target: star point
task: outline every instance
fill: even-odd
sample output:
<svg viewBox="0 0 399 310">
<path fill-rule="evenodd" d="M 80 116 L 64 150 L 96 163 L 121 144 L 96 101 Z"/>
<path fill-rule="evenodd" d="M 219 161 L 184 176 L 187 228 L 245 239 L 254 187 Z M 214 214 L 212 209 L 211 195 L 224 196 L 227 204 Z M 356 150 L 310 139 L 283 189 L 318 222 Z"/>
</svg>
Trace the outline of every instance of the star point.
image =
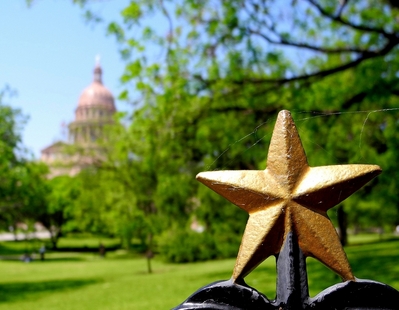
<svg viewBox="0 0 399 310">
<path fill-rule="evenodd" d="M 198 180 L 242 209 L 249 213 L 249 219 L 244 233 L 233 273 L 233 280 L 242 279 L 268 257 L 279 253 L 288 233 L 293 232 L 301 249 L 305 255 L 316 258 L 338 274 L 344 280 L 355 280 L 348 261 L 340 243 L 339 238 L 326 212 L 331 208 L 344 200 L 381 172 L 380 167 L 375 165 L 348 165 L 309 167 L 303 147 L 294 122 L 289 111 L 281 111 L 278 116 L 270 144 L 266 170 L 225 171 L 203 172 L 197 175 Z"/>
</svg>

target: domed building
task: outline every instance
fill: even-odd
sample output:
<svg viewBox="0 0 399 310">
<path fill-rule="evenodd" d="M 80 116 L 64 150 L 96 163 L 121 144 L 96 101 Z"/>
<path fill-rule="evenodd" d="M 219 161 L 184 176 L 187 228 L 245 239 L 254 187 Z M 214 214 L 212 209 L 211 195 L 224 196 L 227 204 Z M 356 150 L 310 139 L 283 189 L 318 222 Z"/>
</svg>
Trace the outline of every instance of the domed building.
<svg viewBox="0 0 399 310">
<path fill-rule="evenodd" d="M 92 159 L 85 151 L 82 154 L 68 151 L 73 146 L 82 151 L 88 150 L 95 151 L 95 141 L 102 137 L 105 126 L 112 124 L 113 120 L 113 116 L 116 111 L 114 98 L 111 92 L 102 84 L 102 69 L 98 60 L 94 69 L 93 82 L 81 93 L 75 113 L 75 120 L 68 125 L 69 133 L 69 143 L 59 141 L 45 148 L 41 152 L 41 161 L 45 162 L 50 168 L 49 178 L 61 175 L 76 175 L 83 168 L 93 163 Z"/>
<path fill-rule="evenodd" d="M 71 143 L 83 145 L 89 145 L 97 140 L 102 134 L 104 125 L 112 123 L 112 117 L 116 110 L 114 102 L 114 98 L 110 91 L 102 84 L 102 70 L 98 62 L 94 70 L 94 78 L 92 84 L 87 87 L 82 93 L 79 100 L 78 105 L 75 111 L 75 121 L 69 124 L 69 139 Z"/>
</svg>

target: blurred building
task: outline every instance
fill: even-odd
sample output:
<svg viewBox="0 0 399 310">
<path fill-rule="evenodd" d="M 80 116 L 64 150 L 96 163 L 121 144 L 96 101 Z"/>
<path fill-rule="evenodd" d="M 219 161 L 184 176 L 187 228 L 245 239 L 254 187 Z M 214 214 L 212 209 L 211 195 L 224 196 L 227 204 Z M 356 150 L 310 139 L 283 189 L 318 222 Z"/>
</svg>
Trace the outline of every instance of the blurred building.
<svg viewBox="0 0 399 310">
<path fill-rule="evenodd" d="M 58 141 L 45 148 L 41 152 L 41 161 L 47 164 L 50 169 L 49 178 L 61 175 L 75 175 L 85 167 L 93 163 L 93 159 L 91 155 L 97 152 L 95 142 L 103 136 L 105 127 L 113 123 L 113 116 L 116 111 L 113 94 L 102 84 L 102 69 L 98 60 L 94 69 L 93 82 L 81 93 L 75 113 L 75 120 L 68 125 L 68 142 Z"/>
</svg>

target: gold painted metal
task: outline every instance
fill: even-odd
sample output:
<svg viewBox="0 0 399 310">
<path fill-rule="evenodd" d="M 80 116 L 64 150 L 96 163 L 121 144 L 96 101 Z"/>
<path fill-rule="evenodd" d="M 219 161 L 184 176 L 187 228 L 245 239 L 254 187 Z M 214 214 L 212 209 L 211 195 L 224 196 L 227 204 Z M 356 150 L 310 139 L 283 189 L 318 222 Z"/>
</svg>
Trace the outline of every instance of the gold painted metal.
<svg viewBox="0 0 399 310">
<path fill-rule="evenodd" d="M 232 277 L 234 281 L 243 278 L 268 257 L 279 253 L 288 233 L 292 231 L 296 235 L 299 245 L 305 256 L 314 257 L 336 272 L 344 280 L 354 280 L 350 266 L 335 229 L 327 215 L 326 211 L 341 202 L 376 176 L 382 172 L 378 165 L 344 165 L 313 167 L 309 167 L 305 153 L 295 125 L 289 111 L 281 111 L 278 116 L 271 140 L 267 161 L 267 170 L 223 171 L 202 172 L 197 175 L 198 180 L 228 200 L 249 213 L 249 217 L 240 247 Z"/>
</svg>

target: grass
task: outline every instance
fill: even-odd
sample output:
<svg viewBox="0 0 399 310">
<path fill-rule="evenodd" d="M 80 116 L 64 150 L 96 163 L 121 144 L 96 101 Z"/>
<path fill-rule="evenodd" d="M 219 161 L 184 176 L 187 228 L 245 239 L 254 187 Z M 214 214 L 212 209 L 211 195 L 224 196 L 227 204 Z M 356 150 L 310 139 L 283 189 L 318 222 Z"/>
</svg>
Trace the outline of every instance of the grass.
<svg viewBox="0 0 399 310">
<path fill-rule="evenodd" d="M 70 254 L 65 258 L 49 254 L 49 259 L 43 262 L 24 263 L 17 261 L 5 261 L 0 264 L 0 309 L 125 309 L 167 309 L 178 304 L 186 297 L 200 287 L 221 277 L 229 278 L 234 260 L 230 260 L 186 265 L 169 265 L 157 260 L 153 261 L 154 274 L 146 274 L 146 263 L 144 259 L 129 259 L 120 257 L 116 254 L 112 257 L 101 259 L 91 254 Z"/>
<path fill-rule="evenodd" d="M 131 257 L 124 251 L 108 252 L 106 258 L 101 260 L 96 253 L 57 252 L 46 254 L 46 262 L 36 261 L 27 264 L 17 260 L 0 261 L 0 309 L 14 310 L 49 309 L 107 309 L 111 310 L 138 309 L 169 309 L 181 302 L 197 289 L 214 281 L 228 279 L 231 275 L 235 260 L 231 259 L 199 263 L 177 265 L 164 263 L 156 258 L 153 262 L 154 274 L 146 274 L 146 262 L 143 258 Z M 359 241 L 353 240 L 357 244 L 345 248 L 353 270 L 357 278 L 367 278 L 386 283 L 399 290 L 399 239 L 378 241 L 378 239 L 362 245 L 358 245 Z M 247 283 L 273 299 L 275 293 L 275 263 L 273 258 L 269 258 L 246 278 Z M 317 261 L 308 258 L 308 270 L 310 293 L 313 296 L 325 288 L 340 281 L 336 275 Z M 15 254 L 24 250 L 26 246 L 23 242 L 0 243 L 0 256 L 6 254 Z M 72 239 L 64 243 L 72 248 L 77 246 Z M 98 240 L 91 245 L 98 246 Z"/>
</svg>

